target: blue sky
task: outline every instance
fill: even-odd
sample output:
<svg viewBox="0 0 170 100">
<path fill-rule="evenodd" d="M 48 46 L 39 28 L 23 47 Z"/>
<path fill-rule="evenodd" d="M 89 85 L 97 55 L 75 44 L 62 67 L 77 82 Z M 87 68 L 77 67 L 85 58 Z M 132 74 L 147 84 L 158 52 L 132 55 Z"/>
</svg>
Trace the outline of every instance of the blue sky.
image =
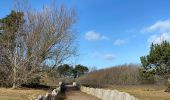
<svg viewBox="0 0 170 100">
<path fill-rule="evenodd" d="M 96 66 L 94 67 L 101 68 L 110 67 L 115 65 L 133 63 L 140 63 L 140 56 L 146 55 L 149 51 L 149 46 L 152 42 L 155 43 L 160 43 L 164 40 L 170 40 L 170 5 L 169 7 L 170 1 L 168 0 L 57 0 L 58 4 L 64 3 L 66 6 L 75 8 L 77 12 L 77 22 L 75 26 L 77 30 L 79 35 L 77 40 L 79 44 L 79 56 L 76 60 L 77 65 L 78 63 L 91 67 Z M 0 0 L 0 18 L 1 18 L 8 14 L 12 8 L 12 0 Z M 33 6 L 33 8 L 40 9 L 43 5 L 48 4 L 50 0 L 28 0 Z"/>
</svg>

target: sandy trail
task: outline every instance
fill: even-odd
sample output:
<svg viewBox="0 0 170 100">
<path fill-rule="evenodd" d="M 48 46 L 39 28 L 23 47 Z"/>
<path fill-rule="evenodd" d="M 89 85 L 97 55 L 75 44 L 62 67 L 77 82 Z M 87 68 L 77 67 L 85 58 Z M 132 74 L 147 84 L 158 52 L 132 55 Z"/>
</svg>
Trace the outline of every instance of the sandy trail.
<svg viewBox="0 0 170 100">
<path fill-rule="evenodd" d="M 101 100 L 93 96 L 87 94 L 79 91 L 80 90 L 67 90 L 65 94 L 66 95 L 66 99 L 64 100 Z"/>
</svg>

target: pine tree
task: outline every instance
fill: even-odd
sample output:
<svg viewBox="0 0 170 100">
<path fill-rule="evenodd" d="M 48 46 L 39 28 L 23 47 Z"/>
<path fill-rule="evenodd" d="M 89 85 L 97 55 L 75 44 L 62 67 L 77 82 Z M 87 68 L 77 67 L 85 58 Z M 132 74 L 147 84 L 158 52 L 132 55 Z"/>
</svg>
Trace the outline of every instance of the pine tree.
<svg viewBox="0 0 170 100">
<path fill-rule="evenodd" d="M 149 54 L 145 56 L 140 57 L 140 58 L 142 65 L 142 76 L 146 78 L 154 75 L 158 75 L 164 77 L 164 78 L 168 78 L 170 73 L 170 43 L 168 41 L 164 41 L 160 44 L 153 44 L 151 45 Z"/>
</svg>

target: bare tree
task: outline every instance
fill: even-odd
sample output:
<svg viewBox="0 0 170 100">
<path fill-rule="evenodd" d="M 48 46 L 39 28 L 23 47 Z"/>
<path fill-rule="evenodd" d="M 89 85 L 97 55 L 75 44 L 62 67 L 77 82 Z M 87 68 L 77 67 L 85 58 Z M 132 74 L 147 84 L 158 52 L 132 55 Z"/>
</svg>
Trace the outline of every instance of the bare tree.
<svg viewBox="0 0 170 100">
<path fill-rule="evenodd" d="M 6 73 L 3 75 L 7 75 L 5 76 L 1 76 L 4 78 L 1 78 L 6 80 L 2 80 L 6 82 L 6 83 L 11 81 L 7 80 L 10 79 L 11 76 L 16 76 L 16 73 L 15 73 L 17 69 L 16 70 L 17 54 L 17 47 L 18 49 L 17 41 L 17 37 L 19 34 L 18 30 L 19 30 L 22 25 L 23 21 L 23 13 L 12 11 L 11 12 L 11 13 L 4 18 L 0 19 L 1 26 L 0 27 L 1 32 L 0 33 L 0 49 L 1 47 L 0 51 L 1 53 L 0 57 L 1 65 L 0 63 L 1 68 L 1 70 L 0 68 L 1 73 Z M 14 84 L 15 82 L 15 77 L 14 79 Z M 5 68 L 5 72 L 4 70 Z"/>
<path fill-rule="evenodd" d="M 42 74 L 43 68 L 45 64 L 50 65 L 54 68 L 60 64 L 76 54 L 76 47 L 74 43 L 75 41 L 75 31 L 74 31 L 72 26 L 73 26 L 76 20 L 75 15 L 75 11 L 72 9 L 68 9 L 63 5 L 59 6 L 55 5 L 56 6 L 52 5 L 51 7 L 44 7 L 42 11 L 37 11 L 26 8 L 28 7 L 22 7 L 27 9 L 22 10 L 19 6 L 16 12 L 23 12 L 24 14 L 24 22 L 18 29 L 15 35 L 15 46 L 11 53 L 6 53 L 11 60 L 10 61 L 10 66 L 12 67 L 13 79 L 13 86 L 14 88 L 30 79 L 38 76 L 42 76 Z M 12 56 L 8 55 L 12 54 Z"/>
</svg>

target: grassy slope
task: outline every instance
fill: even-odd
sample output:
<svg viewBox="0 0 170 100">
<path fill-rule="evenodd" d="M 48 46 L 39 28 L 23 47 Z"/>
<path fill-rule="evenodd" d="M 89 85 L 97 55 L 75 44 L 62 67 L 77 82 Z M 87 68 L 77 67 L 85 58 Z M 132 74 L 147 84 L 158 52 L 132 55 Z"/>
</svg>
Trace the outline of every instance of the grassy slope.
<svg viewBox="0 0 170 100">
<path fill-rule="evenodd" d="M 18 89 L 4 88 L 0 88 L 0 100 L 27 100 L 36 99 L 34 98 L 41 94 L 41 95 L 44 94 L 45 94 L 49 91 L 41 90 L 27 89 Z"/>
<path fill-rule="evenodd" d="M 164 91 L 166 87 L 154 86 L 150 85 L 134 86 L 126 86 L 114 85 L 109 88 L 114 89 L 116 89 L 120 91 L 126 92 L 130 94 L 135 96 L 136 97 L 140 99 L 138 100 L 170 100 L 170 93 L 164 92 Z"/>
</svg>

